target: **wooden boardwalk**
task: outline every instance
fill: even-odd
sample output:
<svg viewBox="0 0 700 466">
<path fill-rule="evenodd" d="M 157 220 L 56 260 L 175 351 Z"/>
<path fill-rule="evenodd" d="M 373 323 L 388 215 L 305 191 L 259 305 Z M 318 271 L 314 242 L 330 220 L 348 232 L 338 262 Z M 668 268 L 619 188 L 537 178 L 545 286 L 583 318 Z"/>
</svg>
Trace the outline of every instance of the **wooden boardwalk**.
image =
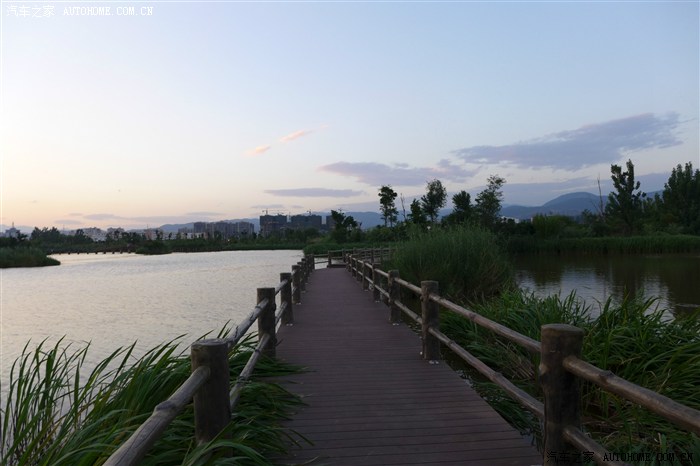
<svg viewBox="0 0 700 466">
<path fill-rule="evenodd" d="M 283 379 L 287 389 L 302 396 L 305 404 L 286 425 L 314 443 L 293 448 L 289 456 L 277 459 L 280 465 L 306 464 L 339 466 L 382 465 L 540 465 L 542 456 L 511 427 L 445 363 L 434 365 L 422 360 L 420 335 L 404 325 L 392 325 L 389 321 L 389 308 L 373 301 L 371 292 L 364 292 L 349 272 L 340 267 L 315 270 L 311 276 L 301 304 L 294 307 L 295 325 L 279 328 L 277 356 L 286 361 L 306 367 L 308 371 Z"/>
</svg>

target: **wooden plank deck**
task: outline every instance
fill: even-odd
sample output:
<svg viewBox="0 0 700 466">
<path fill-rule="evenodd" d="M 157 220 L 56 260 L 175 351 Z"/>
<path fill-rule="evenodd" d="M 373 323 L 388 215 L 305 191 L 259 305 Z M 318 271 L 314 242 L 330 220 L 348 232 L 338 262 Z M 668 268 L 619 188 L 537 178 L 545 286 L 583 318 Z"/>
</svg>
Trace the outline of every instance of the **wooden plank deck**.
<svg viewBox="0 0 700 466">
<path fill-rule="evenodd" d="M 285 378 L 285 388 L 302 396 L 306 404 L 286 425 L 314 443 L 292 448 L 290 456 L 276 460 L 281 465 L 303 464 L 314 459 L 313 465 L 353 466 L 368 465 L 540 465 L 542 456 L 511 427 L 445 363 L 432 365 L 422 359 L 420 336 L 405 325 L 392 325 L 389 321 L 389 308 L 373 301 L 371 292 L 363 292 L 359 284 L 346 269 L 328 268 L 313 271 L 301 304 L 294 307 L 295 325 L 279 328 L 277 357 L 308 368 L 306 372 Z"/>
</svg>

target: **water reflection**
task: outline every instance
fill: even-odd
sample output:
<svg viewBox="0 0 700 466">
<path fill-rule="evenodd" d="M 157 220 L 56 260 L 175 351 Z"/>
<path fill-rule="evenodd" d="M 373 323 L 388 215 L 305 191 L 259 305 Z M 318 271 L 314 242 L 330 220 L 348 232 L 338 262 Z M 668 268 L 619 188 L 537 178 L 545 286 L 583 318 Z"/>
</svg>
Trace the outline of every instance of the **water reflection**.
<svg viewBox="0 0 700 466">
<path fill-rule="evenodd" d="M 516 280 L 521 287 L 529 290 L 538 295 L 546 295 L 558 293 L 565 295 L 573 291 L 588 303 L 603 302 L 610 297 L 618 302 L 626 296 L 641 295 L 650 298 L 659 298 L 658 306 L 674 313 L 688 313 L 700 306 L 700 255 L 619 255 L 591 256 L 575 255 L 568 256 L 544 255 L 522 255 L 515 258 L 516 270 Z"/>
</svg>

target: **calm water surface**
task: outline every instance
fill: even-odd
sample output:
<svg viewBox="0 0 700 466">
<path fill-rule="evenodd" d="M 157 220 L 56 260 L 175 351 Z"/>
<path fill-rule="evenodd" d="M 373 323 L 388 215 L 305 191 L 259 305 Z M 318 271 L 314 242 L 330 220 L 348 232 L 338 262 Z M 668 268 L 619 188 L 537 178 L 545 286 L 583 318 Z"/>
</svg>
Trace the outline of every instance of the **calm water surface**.
<svg viewBox="0 0 700 466">
<path fill-rule="evenodd" d="M 91 341 L 90 360 L 99 361 L 117 348 L 137 342 L 137 351 L 144 351 L 186 333 L 182 345 L 190 343 L 203 334 L 221 329 L 228 321 L 235 323 L 250 313 L 256 303 L 256 288 L 277 286 L 280 272 L 291 272 L 291 266 L 302 258 L 302 251 L 236 251 L 224 252 L 146 256 L 130 254 L 118 255 L 58 255 L 61 266 L 36 268 L 6 269 L 1 272 L 2 281 L 0 342 L 2 377 L 4 383 L 12 363 L 28 341 L 35 343 L 47 338 L 53 343 L 64 335 L 66 341 L 79 345 Z"/>
<path fill-rule="evenodd" d="M 659 307 L 667 309 L 673 314 L 686 313 L 700 306 L 700 255 L 631 255 L 569 256 L 523 255 L 516 258 L 516 278 L 520 286 L 529 290 L 540 296 L 559 293 L 566 295 L 573 291 L 582 299 L 597 309 L 597 302 L 603 302 L 610 297 L 619 302 L 624 296 L 641 294 L 647 297 L 657 297 Z"/>
</svg>

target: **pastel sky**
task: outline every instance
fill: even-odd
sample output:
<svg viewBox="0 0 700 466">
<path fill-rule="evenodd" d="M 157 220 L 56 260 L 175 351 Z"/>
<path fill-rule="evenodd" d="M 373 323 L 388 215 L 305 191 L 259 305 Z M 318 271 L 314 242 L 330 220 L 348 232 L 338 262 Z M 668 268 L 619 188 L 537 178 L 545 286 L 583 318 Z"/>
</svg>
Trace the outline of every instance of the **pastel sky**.
<svg viewBox="0 0 700 466">
<path fill-rule="evenodd" d="M 505 203 L 536 206 L 569 191 L 598 191 L 598 178 L 607 190 L 611 165 L 633 160 L 643 191 L 661 190 L 673 167 L 688 162 L 699 167 L 700 38 L 698 2 L 162 2 L 3 2 L 1 30 L 2 224 L 62 228 L 107 227 L 144 228 L 165 223 L 258 217 L 262 212 L 295 214 L 330 210 L 378 210 L 378 189 L 387 183 L 409 200 L 424 193 L 427 180 L 440 179 L 452 195 L 460 190 L 477 193 L 492 173 L 506 178 Z M 69 15 L 71 8 L 109 6 L 111 16 Z M 125 7 L 134 7 L 135 16 L 117 15 Z M 45 16 L 45 6 L 54 6 L 53 15 Z"/>
</svg>

